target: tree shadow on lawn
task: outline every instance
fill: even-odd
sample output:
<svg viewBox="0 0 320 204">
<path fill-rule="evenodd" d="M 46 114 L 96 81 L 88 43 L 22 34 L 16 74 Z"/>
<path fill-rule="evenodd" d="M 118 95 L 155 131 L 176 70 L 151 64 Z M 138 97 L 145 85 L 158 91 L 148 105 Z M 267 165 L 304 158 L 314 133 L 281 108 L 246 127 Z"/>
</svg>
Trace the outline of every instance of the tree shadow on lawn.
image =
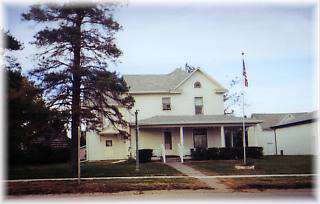
<svg viewBox="0 0 320 204">
<path fill-rule="evenodd" d="M 125 191 L 135 191 L 158 190 L 167 190 L 190 189 L 196 190 L 199 189 L 209 189 L 205 184 L 196 179 L 188 178 L 181 178 L 177 179 L 149 179 L 129 180 L 125 179 L 117 180 L 103 180 L 85 181 L 81 181 L 80 185 L 75 181 L 47 181 L 25 182 L 15 182 L 7 184 L 7 195 L 19 195 L 42 194 L 53 194 L 76 193 L 93 193 L 98 192 L 111 193 Z"/>
<path fill-rule="evenodd" d="M 120 163 L 112 164 L 111 161 L 102 161 L 100 162 L 89 162 L 81 163 L 81 177 L 116 177 L 139 176 L 156 176 L 171 175 L 169 176 L 178 175 L 182 175 L 180 172 L 160 162 L 156 162 L 144 163 L 140 164 L 140 171 L 135 170 L 135 161 L 127 161 Z M 36 165 L 18 166 L 8 167 L 8 179 L 30 179 L 53 178 L 72 178 L 71 169 L 71 163 L 65 163 L 63 164 L 52 164 Z"/>
<path fill-rule="evenodd" d="M 254 189 L 262 191 L 268 189 L 296 189 L 313 188 L 315 183 L 314 184 L 315 180 L 313 177 L 280 177 L 282 178 L 276 177 L 278 178 L 233 178 L 221 179 L 221 182 L 229 186 L 233 189 L 237 191 L 239 191 L 249 189 Z"/>
</svg>

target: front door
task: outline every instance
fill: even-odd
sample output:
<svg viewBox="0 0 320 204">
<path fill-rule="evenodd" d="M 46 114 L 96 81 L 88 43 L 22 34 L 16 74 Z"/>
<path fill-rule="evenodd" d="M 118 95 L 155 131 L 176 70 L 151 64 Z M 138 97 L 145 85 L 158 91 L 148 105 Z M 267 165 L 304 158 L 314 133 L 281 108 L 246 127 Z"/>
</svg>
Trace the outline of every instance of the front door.
<svg viewBox="0 0 320 204">
<path fill-rule="evenodd" d="M 164 144 L 166 152 L 166 153 L 170 155 L 173 154 L 172 139 L 172 133 L 169 131 L 164 131 Z"/>
<path fill-rule="evenodd" d="M 194 129 L 193 131 L 194 147 L 195 148 L 199 148 L 206 149 L 207 147 L 207 130 L 205 129 Z"/>
</svg>

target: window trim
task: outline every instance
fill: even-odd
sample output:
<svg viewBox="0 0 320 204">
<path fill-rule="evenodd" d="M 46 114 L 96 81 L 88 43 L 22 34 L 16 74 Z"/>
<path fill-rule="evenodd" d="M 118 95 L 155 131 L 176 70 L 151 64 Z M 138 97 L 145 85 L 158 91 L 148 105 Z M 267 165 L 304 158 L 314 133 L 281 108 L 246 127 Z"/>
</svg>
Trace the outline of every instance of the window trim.
<svg viewBox="0 0 320 204">
<path fill-rule="evenodd" d="M 171 97 L 162 97 L 162 110 L 164 111 L 171 110 L 172 109 L 171 104 Z M 164 101 L 164 99 L 169 99 L 169 103 L 165 104 Z"/>
<path fill-rule="evenodd" d="M 206 143 L 205 141 L 206 147 L 204 148 L 208 148 L 208 128 L 193 128 L 192 131 L 193 143 L 193 147 L 196 148 L 195 143 L 196 143 L 195 140 L 195 136 L 205 136 Z M 204 131 L 204 134 L 197 133 L 197 131 Z"/>
<path fill-rule="evenodd" d="M 202 97 L 194 97 L 194 109 L 195 113 L 194 111 L 195 115 L 203 115 L 204 113 L 204 98 Z M 202 105 L 200 106 L 201 105 L 196 105 L 196 98 L 202 98 Z M 201 113 L 197 113 L 196 108 L 197 107 L 201 107 Z"/>
<path fill-rule="evenodd" d="M 105 146 L 108 147 L 112 147 L 113 145 L 113 144 L 112 140 L 108 139 L 106 140 L 105 141 Z M 108 145 L 108 143 L 109 143 L 109 144 Z"/>
</svg>

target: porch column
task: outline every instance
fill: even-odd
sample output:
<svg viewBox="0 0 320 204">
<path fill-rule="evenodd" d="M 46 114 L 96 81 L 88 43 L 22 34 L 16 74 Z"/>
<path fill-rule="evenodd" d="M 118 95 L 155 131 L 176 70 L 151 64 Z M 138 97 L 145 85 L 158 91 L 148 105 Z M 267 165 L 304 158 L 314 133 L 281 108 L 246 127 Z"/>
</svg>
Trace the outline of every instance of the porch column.
<svg viewBox="0 0 320 204">
<path fill-rule="evenodd" d="M 233 143 L 234 131 L 232 129 L 231 134 L 231 147 L 233 147 Z"/>
<path fill-rule="evenodd" d="M 180 158 L 181 158 L 181 162 L 183 163 L 184 149 L 184 133 L 182 125 L 180 128 L 180 139 L 181 151 L 180 149 L 181 153 Z"/>
<path fill-rule="evenodd" d="M 221 136 L 220 134 L 221 138 L 221 140 L 220 138 L 221 142 L 221 147 L 225 147 L 225 139 L 224 126 L 221 126 L 221 132 L 220 130 Z"/>
<path fill-rule="evenodd" d="M 180 143 L 182 146 L 183 148 L 184 142 L 184 136 L 183 127 L 180 127 Z"/>
</svg>

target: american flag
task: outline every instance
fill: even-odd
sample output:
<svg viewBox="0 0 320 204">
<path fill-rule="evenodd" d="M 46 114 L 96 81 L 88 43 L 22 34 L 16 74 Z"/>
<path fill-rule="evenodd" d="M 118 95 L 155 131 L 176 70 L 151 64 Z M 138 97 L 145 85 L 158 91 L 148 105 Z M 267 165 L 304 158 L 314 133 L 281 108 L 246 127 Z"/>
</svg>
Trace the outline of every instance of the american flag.
<svg viewBox="0 0 320 204">
<path fill-rule="evenodd" d="M 246 70 L 245 65 L 244 58 L 243 61 L 243 69 L 244 83 L 245 86 L 248 87 L 248 82 Z"/>
</svg>

